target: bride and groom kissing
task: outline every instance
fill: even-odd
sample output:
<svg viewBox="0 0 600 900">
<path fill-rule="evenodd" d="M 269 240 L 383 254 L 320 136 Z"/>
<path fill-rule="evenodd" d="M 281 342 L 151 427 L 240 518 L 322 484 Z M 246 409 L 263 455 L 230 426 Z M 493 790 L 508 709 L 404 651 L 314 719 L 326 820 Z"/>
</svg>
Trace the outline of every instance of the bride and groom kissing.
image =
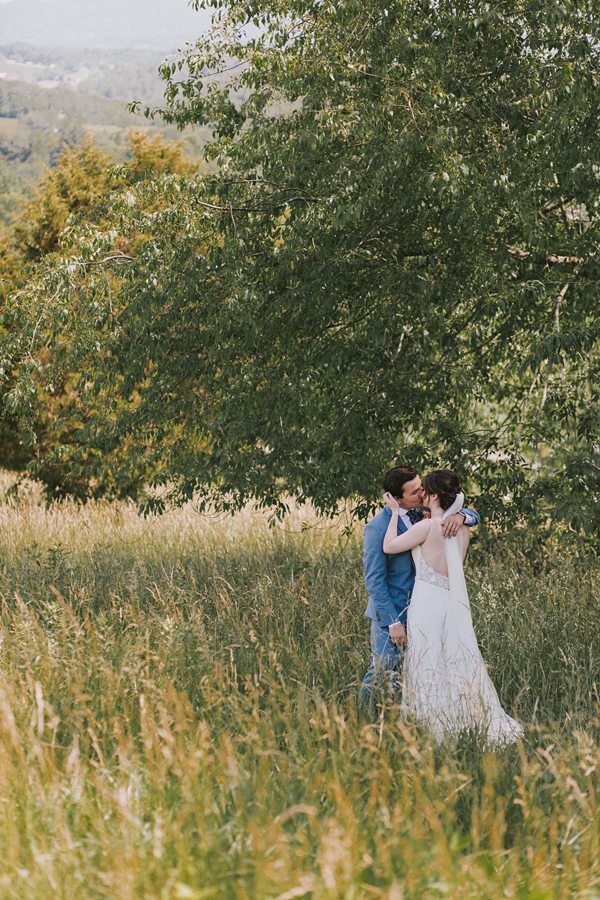
<svg viewBox="0 0 600 900">
<path fill-rule="evenodd" d="M 504 712 L 479 650 L 473 626 L 463 568 L 470 537 L 470 528 L 479 524 L 481 518 L 473 509 L 463 508 L 464 498 L 457 473 L 447 469 L 431 471 L 422 481 L 414 467 L 400 466 L 389 469 L 384 478 L 385 506 L 364 528 L 364 571 L 369 600 L 365 616 L 371 619 L 371 663 L 360 687 L 361 708 L 369 710 L 384 690 L 401 702 L 403 713 L 426 727 L 438 741 L 470 730 L 479 733 L 488 744 L 505 744 L 523 735 L 522 726 Z"/>
</svg>

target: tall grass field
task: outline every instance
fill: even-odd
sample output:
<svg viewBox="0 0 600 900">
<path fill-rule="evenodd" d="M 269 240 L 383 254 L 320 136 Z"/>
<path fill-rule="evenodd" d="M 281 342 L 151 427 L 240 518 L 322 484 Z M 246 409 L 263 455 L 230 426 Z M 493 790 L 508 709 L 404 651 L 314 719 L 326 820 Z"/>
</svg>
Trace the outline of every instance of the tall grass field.
<svg viewBox="0 0 600 900">
<path fill-rule="evenodd" d="M 468 739 L 440 746 L 384 704 L 370 721 L 357 715 L 356 696 L 369 656 L 359 525 L 349 533 L 339 523 L 321 522 L 304 509 L 270 529 L 263 515 L 250 509 L 232 518 L 200 516 L 192 506 L 152 519 L 141 518 L 132 504 L 99 502 L 45 506 L 35 484 L 12 491 L 13 476 L 0 477 L 0 898 L 265 898 L 283 900 L 298 898 L 542 898 L 600 897 L 600 636 L 599 568 L 591 556 L 560 549 L 530 557 L 510 549 L 504 538 L 471 547 L 467 577 L 480 645 L 505 708 L 527 726 L 525 739 L 515 747 L 493 752 Z"/>
</svg>

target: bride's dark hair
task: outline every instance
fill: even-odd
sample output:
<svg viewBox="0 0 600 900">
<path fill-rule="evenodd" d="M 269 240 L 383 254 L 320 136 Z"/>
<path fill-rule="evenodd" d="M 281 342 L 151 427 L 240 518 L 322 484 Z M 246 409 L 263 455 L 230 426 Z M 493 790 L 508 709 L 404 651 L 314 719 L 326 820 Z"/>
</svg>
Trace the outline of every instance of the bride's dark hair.
<svg viewBox="0 0 600 900">
<path fill-rule="evenodd" d="M 445 469 L 431 471 L 424 478 L 422 484 L 425 494 L 430 495 L 434 494 L 438 496 L 440 505 L 444 510 L 449 508 L 452 504 L 461 490 L 460 480 L 458 476 L 453 470 Z"/>
</svg>

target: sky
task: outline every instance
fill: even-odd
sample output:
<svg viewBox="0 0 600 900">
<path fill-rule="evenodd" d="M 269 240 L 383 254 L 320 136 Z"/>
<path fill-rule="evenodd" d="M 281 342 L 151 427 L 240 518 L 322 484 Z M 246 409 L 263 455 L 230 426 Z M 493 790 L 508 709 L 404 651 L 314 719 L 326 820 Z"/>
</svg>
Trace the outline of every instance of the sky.
<svg viewBox="0 0 600 900">
<path fill-rule="evenodd" d="M 192 41 L 207 29 L 211 12 L 206 10 L 194 11 L 188 5 L 186 0 L 0 0 L 0 45 L 18 42 L 42 46 L 93 48 L 121 48 L 130 47 L 155 49 L 167 52 L 177 49 L 187 41 Z"/>
</svg>

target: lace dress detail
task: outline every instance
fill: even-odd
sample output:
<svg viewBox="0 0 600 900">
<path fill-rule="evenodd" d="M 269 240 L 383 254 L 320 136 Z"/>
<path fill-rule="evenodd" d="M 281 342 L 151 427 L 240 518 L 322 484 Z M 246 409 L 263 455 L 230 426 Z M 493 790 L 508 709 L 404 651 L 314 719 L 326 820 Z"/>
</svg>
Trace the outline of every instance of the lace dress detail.
<svg viewBox="0 0 600 900">
<path fill-rule="evenodd" d="M 433 568 L 421 557 L 419 571 L 419 580 L 432 584 L 447 591 L 450 590 L 449 576 L 444 575 Z"/>
</svg>

